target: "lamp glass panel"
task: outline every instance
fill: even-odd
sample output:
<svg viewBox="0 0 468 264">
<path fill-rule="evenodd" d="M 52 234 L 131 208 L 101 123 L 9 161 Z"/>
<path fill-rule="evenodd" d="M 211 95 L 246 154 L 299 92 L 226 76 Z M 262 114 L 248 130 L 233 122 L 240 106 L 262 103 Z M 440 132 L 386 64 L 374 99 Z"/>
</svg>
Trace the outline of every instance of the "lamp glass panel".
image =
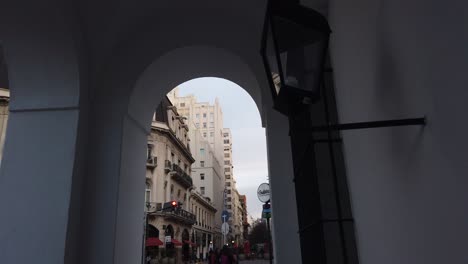
<svg viewBox="0 0 468 264">
<path fill-rule="evenodd" d="M 281 88 L 281 76 L 280 78 L 278 59 L 276 55 L 276 51 L 275 44 L 274 42 L 272 29 L 270 24 L 268 24 L 267 39 L 265 49 L 266 56 L 270 71 L 271 71 L 271 76 L 275 89 L 276 94 L 279 94 L 279 92 Z"/>
<path fill-rule="evenodd" d="M 319 88 L 324 50 L 326 44 L 323 33 L 296 23 L 292 21 L 279 17 L 274 17 L 274 23 L 281 62 L 281 66 L 284 77 L 284 84 L 289 87 L 293 87 L 299 89 L 314 92 Z"/>
</svg>

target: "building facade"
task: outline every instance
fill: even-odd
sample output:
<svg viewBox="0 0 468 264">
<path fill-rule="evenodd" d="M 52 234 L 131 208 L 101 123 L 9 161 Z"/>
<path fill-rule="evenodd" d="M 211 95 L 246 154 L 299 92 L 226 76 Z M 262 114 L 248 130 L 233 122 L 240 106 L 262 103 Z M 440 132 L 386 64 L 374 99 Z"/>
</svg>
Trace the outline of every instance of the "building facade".
<svg viewBox="0 0 468 264">
<path fill-rule="evenodd" d="M 244 238 L 243 233 L 243 222 L 245 210 L 244 209 L 241 202 L 241 196 L 238 191 L 236 185 L 236 181 L 234 176 L 233 155 L 233 143 L 231 130 L 228 128 L 223 128 L 223 155 L 224 171 L 225 181 L 226 199 L 225 203 L 226 205 L 226 209 L 230 215 L 229 222 L 230 230 L 229 237 L 229 241 L 238 244 L 242 243 Z"/>
<path fill-rule="evenodd" d="M 245 195 L 239 195 L 239 198 L 240 204 L 242 208 L 242 237 L 244 241 L 247 239 L 248 239 L 248 234 L 250 225 L 248 220 L 247 201 L 247 196 Z"/>
<path fill-rule="evenodd" d="M 198 258 L 206 259 L 210 250 L 215 248 L 219 248 L 222 242 L 219 230 L 214 229 L 216 223 L 215 218 L 217 210 L 212 202 L 206 197 L 200 193 L 194 190 L 193 189 L 190 196 L 189 205 L 189 210 L 196 215 L 196 221 L 192 228 L 192 240 L 195 245 L 195 253 Z"/>
<path fill-rule="evenodd" d="M 197 221 L 195 214 L 190 212 L 189 201 L 193 187 L 193 182 L 191 176 L 191 165 L 194 161 L 189 146 L 188 127 L 175 108 L 166 97 L 156 109 L 151 126 L 151 131 L 148 139 L 145 200 L 147 227 L 146 239 L 152 239 L 157 241 L 158 245 L 151 245 L 165 248 L 166 254 L 175 256 L 178 261 L 187 260 L 192 254 L 193 247 L 190 236 L 192 227 Z M 160 255 L 157 249 L 147 253 L 153 257 Z"/>
<path fill-rule="evenodd" d="M 194 95 L 180 96 L 177 87 L 168 93 L 168 97 L 174 105 L 176 105 L 180 115 L 184 117 L 190 128 L 190 145 L 195 162 L 192 165 L 192 172 L 195 189 L 203 196 L 209 199 L 214 205 L 216 209 L 214 226 L 214 230 L 216 237 L 221 236 L 221 227 L 222 221 L 221 214 L 225 207 L 223 198 L 224 196 L 225 181 L 223 159 L 223 147 L 222 134 L 223 120 L 222 109 L 217 98 L 213 105 L 208 103 L 200 103 Z M 220 248 L 223 241 L 214 239 L 214 242 L 216 247 Z"/>
<path fill-rule="evenodd" d="M 207 140 L 217 156 L 218 161 L 222 159 L 223 143 L 223 137 L 222 133 L 223 127 L 223 113 L 218 98 L 215 98 L 214 105 L 207 102 L 198 102 L 196 97 L 194 95 L 182 96 L 179 95 L 179 90 L 176 86 L 172 91 L 168 93 L 168 97 L 171 101 L 178 109 L 181 115 L 187 118 L 188 124 L 198 129 L 203 138 Z"/>
</svg>

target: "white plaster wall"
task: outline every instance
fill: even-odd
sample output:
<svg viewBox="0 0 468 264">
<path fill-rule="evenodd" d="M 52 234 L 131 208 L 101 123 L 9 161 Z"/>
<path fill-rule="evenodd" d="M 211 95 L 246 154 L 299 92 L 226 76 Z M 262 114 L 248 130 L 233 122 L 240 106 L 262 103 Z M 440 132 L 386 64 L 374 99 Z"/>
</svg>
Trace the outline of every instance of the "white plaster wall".
<svg viewBox="0 0 468 264">
<path fill-rule="evenodd" d="M 7 130 L 8 138 L 5 145 L 5 152 L 0 173 L 0 206 L 3 212 L 0 221 L 0 263 L 28 263 L 34 255 L 41 255 L 42 263 L 63 263 L 69 208 L 74 161 L 74 146 L 77 126 L 78 111 L 72 109 L 71 111 L 11 113 Z M 23 251 L 25 241 L 29 243 L 28 252 Z M 33 133 L 31 127 L 35 128 Z"/>
<path fill-rule="evenodd" d="M 336 82 L 337 101 L 341 122 L 364 121 L 427 116 L 428 124 L 425 128 L 417 127 L 385 128 L 348 132 L 343 133 L 349 185 L 355 221 L 360 264 L 411 263 L 467 263 L 466 247 L 468 240 L 468 211 L 465 204 L 468 199 L 467 185 L 468 127 L 465 122 L 468 78 L 466 71 L 468 67 L 468 30 L 468 3 L 464 1 L 417 1 L 389 0 L 374 1 L 366 0 L 352 1 L 332 0 L 330 6 L 330 21 L 333 32 L 331 50 Z"/>
<path fill-rule="evenodd" d="M 287 263 L 302 263 L 300 243 L 299 242 L 297 211 L 295 188 L 293 180 L 294 176 L 289 133 L 289 123 L 287 118 L 271 108 L 267 113 L 267 117 L 266 126 L 269 181 L 271 192 L 271 198 L 272 216 L 271 225 L 273 244 L 274 262 L 278 264 Z"/>
<path fill-rule="evenodd" d="M 77 142 L 86 137 L 79 136 L 80 127 L 86 131 L 87 123 L 79 121 L 87 118 L 79 99 L 82 77 L 79 71 L 80 67 L 76 54 L 79 40 L 71 29 L 76 25 L 70 14 L 67 3 L 51 0 L 42 2 L 8 1 L 1 4 L 0 13 L 0 42 L 3 47 L 9 75 L 9 87 L 11 92 L 10 109 L 4 153 L 0 175 L 0 207 L 3 213 L 0 219 L 0 263 L 15 264 L 30 263 L 33 258 L 39 263 L 64 263 L 67 256 L 75 256 L 78 239 L 76 229 L 68 228 L 70 223 L 75 224 L 75 219 L 79 219 L 79 199 L 80 189 L 74 186 L 79 186 L 85 162 L 77 154 L 82 153 L 86 146 L 77 146 Z M 25 240 L 30 243 L 29 250 L 24 250 Z M 75 263 L 72 258 L 66 263 Z"/>
</svg>

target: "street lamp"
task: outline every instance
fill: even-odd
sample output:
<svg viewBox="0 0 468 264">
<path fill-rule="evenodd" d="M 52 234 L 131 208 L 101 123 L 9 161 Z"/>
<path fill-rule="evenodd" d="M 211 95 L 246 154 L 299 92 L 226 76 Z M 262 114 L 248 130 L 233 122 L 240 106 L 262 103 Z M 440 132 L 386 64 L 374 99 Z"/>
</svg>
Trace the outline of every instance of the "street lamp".
<svg viewBox="0 0 468 264">
<path fill-rule="evenodd" d="M 263 32 L 261 50 L 264 65 L 270 85 L 274 103 L 274 108 L 280 112 L 287 115 L 295 110 L 295 106 L 312 103 L 318 100 L 320 96 L 320 88 L 329 37 L 331 31 L 327 21 L 322 15 L 315 11 L 297 4 L 275 4 L 270 2 L 266 16 Z"/>
</svg>

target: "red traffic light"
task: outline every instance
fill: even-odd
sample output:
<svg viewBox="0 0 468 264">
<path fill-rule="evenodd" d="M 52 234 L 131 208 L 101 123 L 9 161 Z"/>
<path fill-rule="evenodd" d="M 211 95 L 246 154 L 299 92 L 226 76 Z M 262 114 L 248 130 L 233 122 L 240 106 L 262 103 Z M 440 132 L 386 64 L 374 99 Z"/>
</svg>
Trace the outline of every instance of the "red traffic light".
<svg viewBox="0 0 468 264">
<path fill-rule="evenodd" d="M 171 203 L 172 207 L 176 207 L 177 206 L 177 202 L 176 201 L 172 201 Z"/>
</svg>

